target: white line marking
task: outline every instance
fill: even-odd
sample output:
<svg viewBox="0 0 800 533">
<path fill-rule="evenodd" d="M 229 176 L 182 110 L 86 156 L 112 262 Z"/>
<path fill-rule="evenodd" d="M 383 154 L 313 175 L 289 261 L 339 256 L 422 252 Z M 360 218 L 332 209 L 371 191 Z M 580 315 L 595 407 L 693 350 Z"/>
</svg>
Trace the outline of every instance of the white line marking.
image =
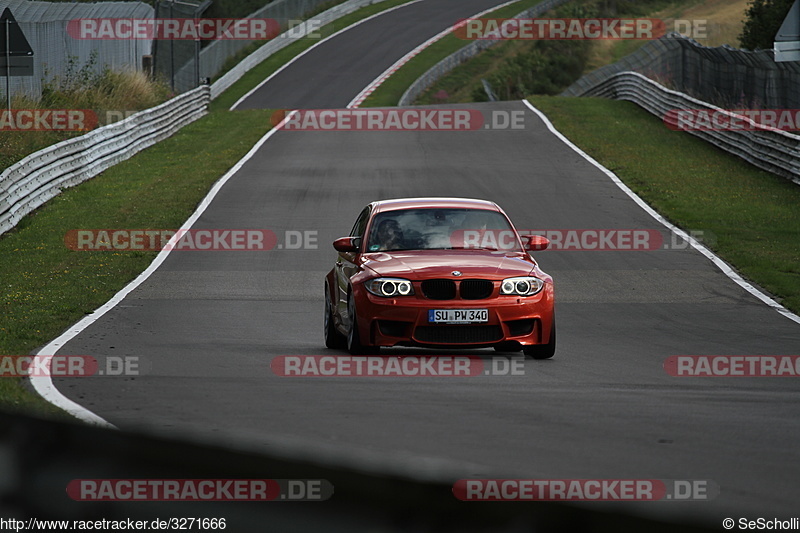
<svg viewBox="0 0 800 533">
<path fill-rule="evenodd" d="M 270 75 L 254 88 L 247 93 L 234 103 L 229 110 L 233 111 L 239 104 L 245 100 L 280 73 L 302 57 L 327 41 L 342 34 L 347 31 L 375 18 L 399 9 L 415 4 L 425 0 L 414 0 L 405 4 L 393 7 L 370 16 L 355 23 L 319 41 L 293 58 Z"/>
<path fill-rule="evenodd" d="M 54 356 L 58 350 L 117 305 L 131 292 L 148 279 L 163 262 L 171 252 L 171 246 L 160 252 L 151 264 L 138 277 L 117 293 L 106 303 L 92 313 L 86 316 L 36 353 L 36 358 Z M 111 428 L 116 428 L 104 419 L 66 397 L 55 387 L 49 375 L 46 376 L 31 376 L 30 381 L 34 388 L 44 399 L 69 413 L 79 419 L 88 423 Z M 264 135 L 247 154 L 234 165 L 227 173 L 217 180 L 195 211 L 182 226 L 178 232 L 179 235 L 190 229 L 228 180 L 273 136 L 293 114 L 289 113 L 283 121 Z M 47 368 L 49 374 L 50 358 L 41 364 Z"/>
<path fill-rule="evenodd" d="M 357 108 L 381 85 L 398 70 L 425 49 L 467 23 L 467 20 L 478 18 L 488 13 L 518 2 L 520 0 L 511 0 L 471 16 L 459 23 L 446 29 L 415 48 L 396 62 L 381 74 L 356 96 L 347 106 L 347 108 Z"/>
<path fill-rule="evenodd" d="M 704 245 L 678 227 L 668 221 L 652 208 L 616 176 L 613 172 L 606 168 L 578 147 L 557 130 L 545 115 L 526 100 L 521 101 L 541 119 L 552 133 L 585 159 L 604 173 L 641 208 L 659 222 L 681 238 L 689 242 L 693 247 L 707 258 L 728 277 L 749 293 L 790 320 L 800 324 L 800 316 L 793 313 L 744 279 L 730 266 Z"/>
</svg>

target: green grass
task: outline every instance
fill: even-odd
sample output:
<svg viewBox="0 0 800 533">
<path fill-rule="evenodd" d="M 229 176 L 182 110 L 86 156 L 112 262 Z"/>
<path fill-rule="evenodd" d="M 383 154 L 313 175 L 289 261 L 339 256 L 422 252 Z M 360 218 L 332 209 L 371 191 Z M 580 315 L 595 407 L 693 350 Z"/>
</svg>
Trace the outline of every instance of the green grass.
<svg viewBox="0 0 800 533">
<path fill-rule="evenodd" d="M 716 237 L 711 247 L 721 258 L 733 266 L 744 276 L 776 296 L 781 303 L 795 313 L 800 311 L 800 187 L 786 179 L 761 170 L 687 133 L 670 130 L 657 118 L 630 102 L 590 98 L 571 98 L 535 96 L 528 100 L 545 113 L 559 130 L 582 149 L 616 174 L 652 207 L 676 225 L 687 230 L 701 230 Z"/>
<path fill-rule="evenodd" d="M 526 43 L 519 41 L 505 41 L 484 51 L 470 60 L 458 66 L 423 93 L 416 99 L 415 104 L 422 105 L 432 105 L 444 103 L 469 103 L 476 101 L 475 94 L 476 87 L 482 87 L 479 80 L 488 78 L 500 69 L 506 60 L 525 48 Z"/>
<path fill-rule="evenodd" d="M 64 243 L 64 235 L 71 229 L 151 228 L 156 229 L 177 229 L 191 214 L 214 182 L 236 163 L 270 128 L 271 110 L 227 111 L 231 104 L 287 61 L 316 41 L 306 39 L 291 45 L 255 68 L 213 103 L 207 116 L 181 129 L 178 133 L 79 186 L 67 190 L 21 221 L 16 228 L 0 237 L 0 355 L 27 355 L 59 335 L 68 327 L 106 302 L 147 267 L 156 256 L 156 252 L 81 252 L 69 250 Z M 46 402 L 26 386 L 20 378 L 0 377 L 0 409 L 66 418 L 67 414 Z M 410 0 L 390 0 L 369 6 L 332 23 L 340 29 L 373 14 Z"/>
<path fill-rule="evenodd" d="M 397 71 L 365 100 L 361 107 L 379 107 L 396 106 L 405 91 L 411 84 L 439 61 L 470 43 L 459 38 L 451 33 L 422 51 Z M 522 0 L 511 5 L 487 14 L 484 18 L 498 18 L 511 17 L 541 2 L 541 0 Z"/>
</svg>

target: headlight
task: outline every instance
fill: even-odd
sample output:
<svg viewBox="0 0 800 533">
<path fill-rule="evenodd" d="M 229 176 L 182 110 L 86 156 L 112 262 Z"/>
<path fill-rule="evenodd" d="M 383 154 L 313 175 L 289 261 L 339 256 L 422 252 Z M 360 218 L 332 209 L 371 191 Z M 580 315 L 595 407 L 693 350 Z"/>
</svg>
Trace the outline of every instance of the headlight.
<svg viewBox="0 0 800 533">
<path fill-rule="evenodd" d="M 405 296 L 414 294 L 413 288 L 411 282 L 405 279 L 393 278 L 376 278 L 365 283 L 365 286 L 369 292 L 377 296 L 384 297 L 390 297 Z"/>
<path fill-rule="evenodd" d="M 530 296 L 536 294 L 541 291 L 544 286 L 544 282 L 538 278 L 534 277 L 517 277 L 503 280 L 500 293 L 504 295 L 509 295 Z"/>
</svg>

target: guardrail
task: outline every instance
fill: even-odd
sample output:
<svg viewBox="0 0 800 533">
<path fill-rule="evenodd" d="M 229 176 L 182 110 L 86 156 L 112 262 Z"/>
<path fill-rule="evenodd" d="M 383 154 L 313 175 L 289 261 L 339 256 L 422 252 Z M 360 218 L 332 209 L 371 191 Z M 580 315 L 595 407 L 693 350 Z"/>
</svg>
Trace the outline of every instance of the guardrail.
<svg viewBox="0 0 800 533">
<path fill-rule="evenodd" d="M 415 101 L 417 97 L 434 84 L 438 80 L 458 66 L 488 48 L 502 41 L 498 40 L 476 40 L 443 59 L 437 63 L 411 84 L 401 97 L 398 106 L 409 106 Z M 518 14 L 514 18 L 519 19 L 535 17 L 541 15 L 551 9 L 569 2 L 571 0 L 548 0 Z"/>
<path fill-rule="evenodd" d="M 307 36 L 309 28 L 305 22 L 289 31 L 284 33 L 265 44 L 240 62 L 211 85 L 211 96 L 212 100 L 216 98 L 231 86 L 250 70 L 273 54 L 296 41 Z M 321 27 L 365 6 L 382 2 L 387 0 L 350 0 L 325 11 L 313 17 L 314 21 L 319 21 Z M 207 66 L 201 65 L 201 75 L 208 76 Z M 208 50 L 211 46 L 201 52 L 201 64 L 203 61 L 203 54 L 209 54 Z"/>
<path fill-rule="evenodd" d="M 168 137 L 184 126 L 205 115 L 210 98 L 210 87 L 204 86 L 178 96 L 156 107 L 139 112 L 121 121 L 99 128 L 81 136 L 61 142 L 29 155 L 0 173 L 0 234 L 5 233 L 16 225 L 20 219 L 60 193 L 62 189 L 76 185 L 98 175 L 105 170 Z"/>
<path fill-rule="evenodd" d="M 760 126 L 750 119 L 736 114 L 677 91 L 671 90 L 637 72 L 628 71 L 619 73 L 603 79 L 579 92 L 573 93 L 574 96 L 594 96 L 631 101 L 663 120 L 667 125 L 682 129 L 712 144 L 725 151 L 737 156 L 762 169 L 787 178 L 800 186 L 800 136 L 783 131 Z M 721 114 L 747 124 L 746 128 L 729 130 L 713 129 L 703 130 L 682 128 L 675 110 L 701 110 Z"/>
<path fill-rule="evenodd" d="M 727 45 L 716 47 L 707 47 L 674 31 L 660 38 L 646 43 L 641 48 L 612 64 L 604 66 L 582 77 L 564 91 L 561 96 L 576 96 L 607 78 L 621 72 L 634 71 L 668 85 L 673 89 L 693 96 L 701 100 L 732 108 L 793 109 L 800 107 L 800 93 L 795 89 L 800 83 L 800 62 L 775 62 L 772 50 L 749 51 L 737 49 Z"/>
</svg>

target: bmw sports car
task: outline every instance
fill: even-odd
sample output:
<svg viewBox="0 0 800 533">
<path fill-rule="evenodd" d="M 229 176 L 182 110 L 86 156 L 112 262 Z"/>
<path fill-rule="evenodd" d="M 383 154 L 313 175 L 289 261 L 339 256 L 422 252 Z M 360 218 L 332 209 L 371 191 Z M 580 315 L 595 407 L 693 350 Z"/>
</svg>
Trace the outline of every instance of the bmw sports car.
<svg viewBox="0 0 800 533">
<path fill-rule="evenodd" d="M 554 356 L 556 343 L 553 279 L 540 268 L 529 252 L 548 248 L 549 241 L 544 237 L 533 235 L 520 236 L 502 209 L 495 203 L 483 200 L 452 198 L 411 198 L 374 202 L 366 206 L 358 216 L 349 236 L 337 239 L 332 243 L 338 255 L 334 268 L 327 274 L 325 284 L 324 335 L 328 348 L 345 348 L 352 354 L 378 353 L 380 347 L 411 346 L 438 348 L 494 348 L 499 351 L 522 351 L 533 358 L 544 359 Z"/>
</svg>

